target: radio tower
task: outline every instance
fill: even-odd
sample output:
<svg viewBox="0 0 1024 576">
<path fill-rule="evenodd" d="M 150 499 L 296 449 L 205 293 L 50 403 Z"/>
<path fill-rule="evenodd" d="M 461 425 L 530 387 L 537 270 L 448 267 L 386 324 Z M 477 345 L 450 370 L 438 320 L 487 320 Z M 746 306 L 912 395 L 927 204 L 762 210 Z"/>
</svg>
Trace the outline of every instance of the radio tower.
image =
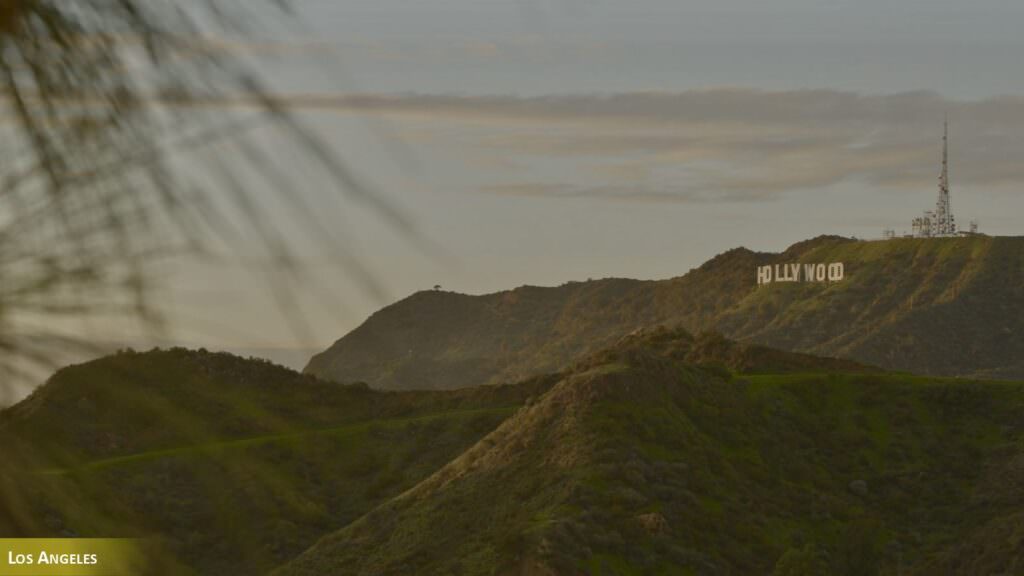
<svg viewBox="0 0 1024 576">
<path fill-rule="evenodd" d="M 942 169 L 939 181 L 939 194 L 935 210 L 932 234 L 936 236 L 953 236 L 957 232 L 954 218 L 951 210 L 948 171 L 948 121 L 944 123 Z"/>
<path fill-rule="evenodd" d="M 939 193 L 935 209 L 927 211 L 912 220 L 912 232 L 903 236 L 917 238 L 950 237 L 966 234 L 978 234 L 977 222 L 973 220 L 970 223 L 969 232 L 959 232 L 951 208 L 948 169 L 948 121 L 944 122 L 943 139 L 942 166 L 939 181 Z M 897 238 L 895 230 L 889 229 L 883 231 L 883 239 L 889 239 Z"/>
</svg>

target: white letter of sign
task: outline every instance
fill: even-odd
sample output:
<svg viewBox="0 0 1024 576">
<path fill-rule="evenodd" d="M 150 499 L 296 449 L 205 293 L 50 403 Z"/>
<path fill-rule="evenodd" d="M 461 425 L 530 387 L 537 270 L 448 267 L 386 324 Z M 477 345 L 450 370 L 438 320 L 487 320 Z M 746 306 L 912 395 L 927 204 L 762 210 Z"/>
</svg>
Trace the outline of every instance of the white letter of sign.
<svg viewBox="0 0 1024 576">
<path fill-rule="evenodd" d="M 788 265 L 789 270 L 787 275 L 790 282 L 796 282 L 800 279 L 798 278 L 799 274 L 800 268 L 799 264 L 793 263 Z"/>
<path fill-rule="evenodd" d="M 766 284 L 772 281 L 771 275 L 772 270 L 770 265 L 758 267 L 757 272 L 757 284 Z"/>
<path fill-rule="evenodd" d="M 844 276 L 844 267 L 843 263 L 832 263 L 828 265 L 828 281 L 839 281 L 843 280 Z"/>
<path fill-rule="evenodd" d="M 815 264 L 804 264 L 803 271 L 803 281 L 807 282 L 814 281 L 815 277 Z"/>
</svg>

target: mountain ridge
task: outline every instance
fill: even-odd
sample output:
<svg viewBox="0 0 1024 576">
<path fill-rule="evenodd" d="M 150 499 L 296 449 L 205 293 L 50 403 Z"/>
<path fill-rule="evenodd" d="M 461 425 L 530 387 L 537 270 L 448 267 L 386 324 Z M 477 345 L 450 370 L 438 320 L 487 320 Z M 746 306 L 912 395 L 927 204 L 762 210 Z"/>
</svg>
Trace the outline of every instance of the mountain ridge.
<svg viewBox="0 0 1024 576">
<path fill-rule="evenodd" d="M 678 326 L 692 332 L 717 331 L 732 339 L 817 355 L 842 357 L 887 368 L 931 375 L 1024 378 L 1024 340 L 1013 337 L 1024 332 L 1024 317 L 1013 312 L 1024 307 L 1024 237 L 976 237 L 863 241 L 835 236 L 821 236 L 794 244 L 778 254 L 737 248 L 721 253 L 683 275 L 665 280 L 602 279 L 547 288 L 527 286 L 479 296 L 424 290 L 380 310 L 310 361 L 304 372 L 330 379 L 361 380 L 383 389 L 429 389 L 511 381 L 554 370 L 582 354 L 603 348 L 630 331 L 658 325 Z M 770 264 L 838 262 L 844 262 L 847 276 L 841 282 L 756 284 L 756 267 Z"/>
</svg>

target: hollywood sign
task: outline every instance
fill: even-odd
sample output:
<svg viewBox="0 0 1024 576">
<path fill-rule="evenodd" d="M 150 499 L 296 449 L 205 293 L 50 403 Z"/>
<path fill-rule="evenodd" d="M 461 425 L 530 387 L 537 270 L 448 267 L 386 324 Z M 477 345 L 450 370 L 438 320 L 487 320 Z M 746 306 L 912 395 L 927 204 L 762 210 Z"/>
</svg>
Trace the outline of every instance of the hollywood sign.
<svg viewBox="0 0 1024 576">
<path fill-rule="evenodd" d="M 808 264 L 790 263 L 761 266 L 757 267 L 757 281 L 758 285 L 776 282 L 833 282 L 843 280 L 845 272 L 843 263 L 828 263 Z"/>
</svg>

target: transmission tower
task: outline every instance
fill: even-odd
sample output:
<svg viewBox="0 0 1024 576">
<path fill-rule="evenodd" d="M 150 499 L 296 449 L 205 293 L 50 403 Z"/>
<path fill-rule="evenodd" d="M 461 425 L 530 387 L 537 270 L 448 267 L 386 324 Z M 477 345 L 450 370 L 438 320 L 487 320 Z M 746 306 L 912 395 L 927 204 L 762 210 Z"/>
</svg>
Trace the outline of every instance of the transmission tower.
<svg viewBox="0 0 1024 576">
<path fill-rule="evenodd" d="M 939 236 L 951 236 L 957 234 L 956 225 L 951 209 L 948 170 L 948 122 L 944 123 L 942 167 L 939 181 L 939 193 L 932 225 L 932 235 Z"/>
</svg>

